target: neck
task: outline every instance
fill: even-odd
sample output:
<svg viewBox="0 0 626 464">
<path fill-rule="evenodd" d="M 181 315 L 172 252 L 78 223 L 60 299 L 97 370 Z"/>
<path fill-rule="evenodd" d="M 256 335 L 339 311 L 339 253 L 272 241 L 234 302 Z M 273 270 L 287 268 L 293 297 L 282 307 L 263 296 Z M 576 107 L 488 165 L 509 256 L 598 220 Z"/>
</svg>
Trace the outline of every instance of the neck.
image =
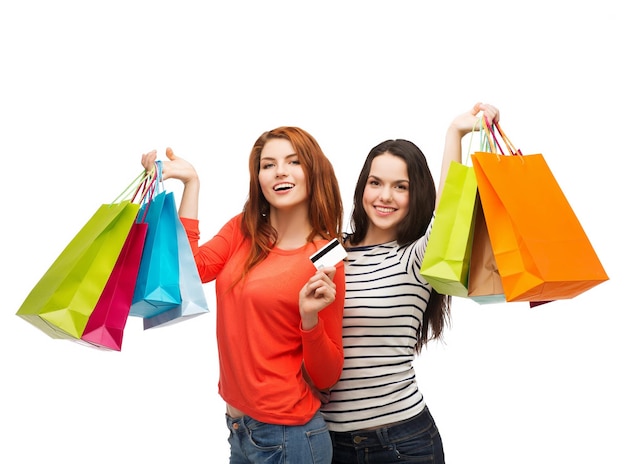
<svg viewBox="0 0 626 464">
<path fill-rule="evenodd" d="M 308 242 L 308 238 L 312 230 L 308 215 L 308 207 L 304 205 L 297 207 L 291 208 L 287 210 L 270 208 L 270 222 L 272 226 L 277 232 L 277 238 L 276 247 L 283 249 L 293 249 L 302 247 Z"/>
<path fill-rule="evenodd" d="M 374 228 L 371 224 L 363 240 L 358 244 L 352 244 L 355 245 L 364 246 L 368 246 L 391 242 L 397 239 L 397 234 L 396 236 L 395 230 L 386 230 Z"/>
</svg>

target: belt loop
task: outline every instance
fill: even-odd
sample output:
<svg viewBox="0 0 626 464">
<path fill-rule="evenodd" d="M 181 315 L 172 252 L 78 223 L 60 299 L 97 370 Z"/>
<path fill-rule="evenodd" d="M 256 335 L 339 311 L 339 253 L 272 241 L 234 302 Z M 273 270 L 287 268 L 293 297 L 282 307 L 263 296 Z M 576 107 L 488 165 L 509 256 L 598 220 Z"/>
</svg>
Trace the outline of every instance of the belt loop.
<svg viewBox="0 0 626 464">
<path fill-rule="evenodd" d="M 377 429 L 376 430 L 376 434 L 379 440 L 380 444 L 384 444 L 389 442 L 388 427 L 381 427 Z"/>
</svg>

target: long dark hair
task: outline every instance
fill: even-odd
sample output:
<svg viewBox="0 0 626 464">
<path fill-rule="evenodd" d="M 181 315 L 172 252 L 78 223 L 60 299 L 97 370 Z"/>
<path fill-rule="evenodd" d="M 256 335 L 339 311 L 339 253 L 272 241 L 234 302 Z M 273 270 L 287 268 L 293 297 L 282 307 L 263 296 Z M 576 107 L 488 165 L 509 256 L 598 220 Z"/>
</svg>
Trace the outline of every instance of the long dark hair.
<svg viewBox="0 0 626 464">
<path fill-rule="evenodd" d="M 371 149 L 365 161 L 356 184 L 353 200 L 353 207 L 351 219 L 352 232 L 349 238 L 352 243 L 359 244 L 365 237 L 369 227 L 369 219 L 363 206 L 363 196 L 374 158 L 385 153 L 400 157 L 406 164 L 409 177 L 409 210 L 407 215 L 397 226 L 397 242 L 401 247 L 417 240 L 425 234 L 434 212 L 436 196 L 436 187 L 425 156 L 421 150 L 413 143 L 407 140 L 398 139 L 384 141 Z M 432 288 L 431 293 L 419 332 L 418 340 L 416 347 L 417 353 L 430 340 L 442 338 L 444 328 L 449 322 L 451 297 L 447 295 L 441 295 Z"/>
</svg>

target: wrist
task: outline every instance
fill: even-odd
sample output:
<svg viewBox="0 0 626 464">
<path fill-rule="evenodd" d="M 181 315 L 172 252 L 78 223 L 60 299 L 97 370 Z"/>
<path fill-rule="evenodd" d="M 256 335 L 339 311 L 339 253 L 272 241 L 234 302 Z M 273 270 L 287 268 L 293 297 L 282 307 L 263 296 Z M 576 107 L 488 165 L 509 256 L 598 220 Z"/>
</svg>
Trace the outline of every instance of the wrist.
<svg viewBox="0 0 626 464">
<path fill-rule="evenodd" d="M 302 330 L 307 331 L 314 329 L 317 325 L 319 321 L 318 315 L 316 312 L 315 314 L 301 315 L 301 326 Z"/>
<path fill-rule="evenodd" d="M 472 129 L 470 128 L 459 126 L 454 123 L 451 123 L 447 130 L 446 137 L 449 139 L 456 139 L 461 140 L 465 135 L 469 133 Z"/>
<path fill-rule="evenodd" d="M 199 179 L 198 174 L 194 172 L 191 176 L 188 177 L 183 180 L 183 184 L 186 186 L 190 186 L 199 185 Z"/>
</svg>

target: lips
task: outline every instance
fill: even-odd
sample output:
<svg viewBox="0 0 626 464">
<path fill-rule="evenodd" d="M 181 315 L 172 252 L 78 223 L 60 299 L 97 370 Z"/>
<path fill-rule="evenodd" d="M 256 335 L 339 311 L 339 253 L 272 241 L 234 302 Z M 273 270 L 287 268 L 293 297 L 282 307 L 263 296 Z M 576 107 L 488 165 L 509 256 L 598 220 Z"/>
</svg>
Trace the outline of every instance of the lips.
<svg viewBox="0 0 626 464">
<path fill-rule="evenodd" d="M 292 189 L 295 185 L 295 184 L 283 182 L 285 183 L 276 184 L 273 188 L 273 190 L 277 192 L 281 192 L 286 191 Z"/>
<path fill-rule="evenodd" d="M 398 209 L 395 208 L 378 206 L 376 206 L 374 207 L 377 212 L 385 214 L 389 214 L 394 212 Z"/>
</svg>

